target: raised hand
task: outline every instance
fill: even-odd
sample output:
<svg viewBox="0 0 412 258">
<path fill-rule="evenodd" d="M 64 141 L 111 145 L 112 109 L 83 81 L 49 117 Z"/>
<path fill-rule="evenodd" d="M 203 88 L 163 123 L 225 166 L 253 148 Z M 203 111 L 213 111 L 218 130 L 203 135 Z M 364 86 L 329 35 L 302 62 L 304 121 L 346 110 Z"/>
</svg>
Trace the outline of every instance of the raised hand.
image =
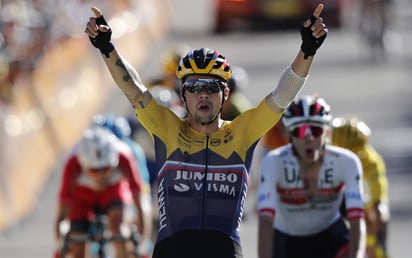
<svg viewBox="0 0 412 258">
<path fill-rule="evenodd" d="M 300 31 L 302 38 L 302 42 L 301 49 L 305 54 L 304 58 L 306 59 L 310 56 L 314 56 L 318 48 L 321 46 L 327 35 L 328 30 L 323 22 L 323 20 L 320 16 L 323 9 L 323 4 L 319 4 L 313 13 L 308 19 L 303 22 L 301 26 Z"/>
<path fill-rule="evenodd" d="M 90 40 L 94 47 L 98 48 L 102 54 L 104 54 L 108 59 L 110 52 L 114 51 L 114 46 L 111 40 L 112 31 L 105 20 L 101 11 L 96 7 L 91 8 L 96 17 L 90 17 L 86 27 L 85 32 L 89 37 Z"/>
</svg>

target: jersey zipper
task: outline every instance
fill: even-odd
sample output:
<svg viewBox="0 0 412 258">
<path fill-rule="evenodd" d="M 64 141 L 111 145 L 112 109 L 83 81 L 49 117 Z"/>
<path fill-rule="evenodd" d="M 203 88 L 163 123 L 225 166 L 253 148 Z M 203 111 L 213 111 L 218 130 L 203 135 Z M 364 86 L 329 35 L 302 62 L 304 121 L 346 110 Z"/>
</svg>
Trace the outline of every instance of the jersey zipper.
<svg viewBox="0 0 412 258">
<path fill-rule="evenodd" d="M 205 229 L 205 223 L 206 203 L 207 183 L 208 165 L 209 162 L 208 153 L 209 134 L 206 134 L 205 159 L 205 175 L 203 179 L 203 187 L 202 206 L 202 220 L 201 229 Z"/>
</svg>

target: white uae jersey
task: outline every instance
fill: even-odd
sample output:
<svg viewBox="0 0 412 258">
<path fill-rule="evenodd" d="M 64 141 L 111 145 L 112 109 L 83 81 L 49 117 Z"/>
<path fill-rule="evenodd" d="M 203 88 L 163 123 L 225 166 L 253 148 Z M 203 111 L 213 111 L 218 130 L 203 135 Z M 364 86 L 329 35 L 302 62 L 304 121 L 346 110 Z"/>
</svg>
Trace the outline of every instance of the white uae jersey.
<svg viewBox="0 0 412 258">
<path fill-rule="evenodd" d="M 258 210 L 260 215 L 275 216 L 274 227 L 287 234 L 298 236 L 306 236 L 317 233 L 327 228 L 341 216 L 339 210 L 343 199 L 345 199 L 347 216 L 349 220 L 358 219 L 364 216 L 364 210 L 362 180 L 362 167 L 359 158 L 349 150 L 334 146 L 326 145 L 325 153 L 319 175 L 317 194 L 309 200 L 306 196 L 300 174 L 298 163 L 293 152 L 292 145 L 288 144 L 269 152 L 262 161 L 260 170 L 261 176 L 260 184 L 258 188 Z"/>
</svg>

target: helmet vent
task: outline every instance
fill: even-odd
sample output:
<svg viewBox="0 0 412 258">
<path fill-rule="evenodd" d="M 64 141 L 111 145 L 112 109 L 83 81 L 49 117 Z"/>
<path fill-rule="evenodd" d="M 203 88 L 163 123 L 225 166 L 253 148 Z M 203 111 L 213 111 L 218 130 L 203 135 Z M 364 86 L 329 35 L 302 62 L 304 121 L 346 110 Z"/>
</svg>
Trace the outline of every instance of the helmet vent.
<svg viewBox="0 0 412 258">
<path fill-rule="evenodd" d="M 200 49 L 193 50 L 184 57 L 181 60 L 177 69 L 176 73 L 177 77 L 183 81 L 185 81 L 186 77 L 190 75 L 208 75 L 212 76 L 217 77 L 225 81 L 231 78 L 231 71 L 230 66 L 225 57 L 218 52 L 217 50 L 213 50 L 208 48 L 202 48 Z"/>
<path fill-rule="evenodd" d="M 303 106 L 302 105 L 298 105 L 294 104 L 291 111 L 292 111 L 292 115 L 295 116 L 302 116 L 303 114 L 303 108 L 302 110 Z"/>
<path fill-rule="evenodd" d="M 316 97 L 312 96 L 304 96 L 296 102 L 294 101 L 292 102 L 285 112 L 282 120 L 286 127 L 289 127 L 301 123 L 310 123 L 329 124 L 331 119 L 330 108 L 328 104 L 321 98 Z"/>
<path fill-rule="evenodd" d="M 318 103 L 316 103 L 310 106 L 310 115 L 321 115 L 325 114 L 325 109 Z"/>
</svg>

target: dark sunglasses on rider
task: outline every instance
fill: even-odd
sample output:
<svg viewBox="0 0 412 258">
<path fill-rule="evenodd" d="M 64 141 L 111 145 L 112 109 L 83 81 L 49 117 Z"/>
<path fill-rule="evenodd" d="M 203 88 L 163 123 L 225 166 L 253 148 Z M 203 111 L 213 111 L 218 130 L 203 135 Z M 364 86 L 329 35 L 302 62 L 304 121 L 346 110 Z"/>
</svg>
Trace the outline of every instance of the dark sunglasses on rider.
<svg viewBox="0 0 412 258">
<path fill-rule="evenodd" d="M 321 136 L 324 130 L 325 129 L 321 126 L 308 124 L 302 124 L 291 129 L 290 132 L 291 135 L 298 138 L 303 138 L 307 135 L 308 131 L 314 138 Z"/>
<path fill-rule="evenodd" d="M 200 93 L 205 89 L 208 94 L 217 93 L 226 86 L 226 83 L 220 80 L 212 79 L 195 79 L 193 80 L 188 80 L 183 83 L 183 88 L 191 93 L 199 94 Z"/>
</svg>

